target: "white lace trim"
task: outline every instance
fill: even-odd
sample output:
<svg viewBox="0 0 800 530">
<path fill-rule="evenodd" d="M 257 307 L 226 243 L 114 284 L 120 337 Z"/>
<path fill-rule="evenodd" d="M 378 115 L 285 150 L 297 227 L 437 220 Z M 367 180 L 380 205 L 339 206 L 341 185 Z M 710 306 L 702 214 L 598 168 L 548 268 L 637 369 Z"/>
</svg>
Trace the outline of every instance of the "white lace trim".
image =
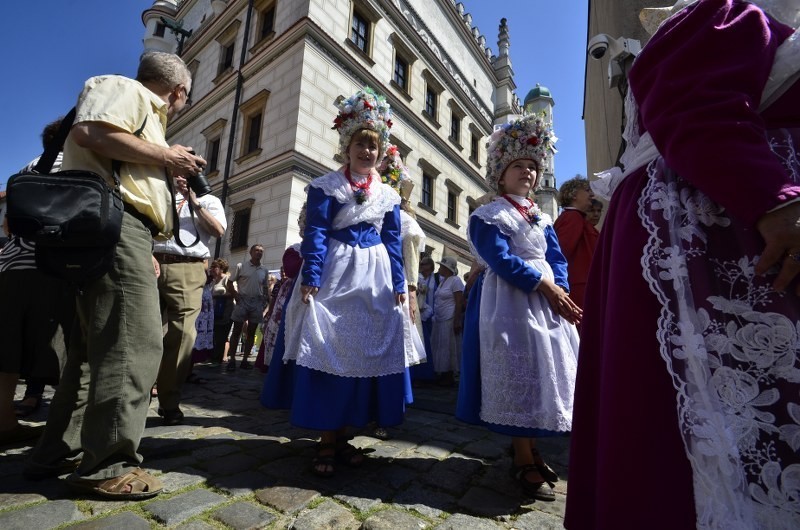
<svg viewBox="0 0 800 530">
<path fill-rule="evenodd" d="M 800 382 L 797 357 L 800 346 L 800 320 L 792 321 L 782 314 L 762 309 L 782 296 L 770 289 L 766 280 L 755 277 L 754 269 L 758 255 L 745 255 L 726 261 L 715 258 L 707 247 L 706 227 L 727 228 L 731 222 L 724 210 L 699 191 L 659 169 L 664 163 L 658 160 L 647 166 L 648 182 L 638 202 L 638 215 L 649 236 L 641 260 L 644 278 L 662 306 L 657 335 L 662 355 L 677 391 L 680 429 L 692 468 L 698 528 L 739 529 L 787 529 L 800 527 L 800 465 L 796 456 L 800 446 L 800 395 L 788 395 L 787 384 Z M 710 274 L 730 285 L 730 291 L 701 300 L 694 300 L 689 268 L 693 263 L 706 263 Z M 785 400 L 791 423 L 778 425 L 776 416 L 766 410 L 780 399 Z M 780 461 L 775 436 L 795 452 L 794 460 Z M 793 174 L 800 174 L 796 159 Z"/>
<path fill-rule="evenodd" d="M 338 230 L 364 222 L 373 225 L 380 233 L 385 214 L 400 204 L 400 196 L 389 186 L 380 182 L 380 178 L 374 174 L 369 175 L 372 180 L 369 197 L 363 204 L 356 204 L 353 191 L 343 172 L 339 171 L 333 171 L 312 181 L 309 186 L 321 189 L 325 195 L 333 198 L 343 205 L 332 222 L 332 230 Z"/>
</svg>

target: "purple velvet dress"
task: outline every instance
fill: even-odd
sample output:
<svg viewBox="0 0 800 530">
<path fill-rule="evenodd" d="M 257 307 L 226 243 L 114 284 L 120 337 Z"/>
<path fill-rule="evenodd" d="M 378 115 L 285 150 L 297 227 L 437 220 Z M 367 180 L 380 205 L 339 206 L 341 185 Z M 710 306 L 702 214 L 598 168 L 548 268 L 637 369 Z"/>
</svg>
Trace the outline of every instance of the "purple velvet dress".
<svg viewBox="0 0 800 530">
<path fill-rule="evenodd" d="M 800 521 L 800 377 L 800 300 L 792 293 L 779 294 L 770 289 L 775 274 L 757 278 L 752 270 L 764 245 L 754 224 L 767 211 L 800 196 L 800 84 L 795 83 L 766 110 L 757 111 L 778 48 L 793 31 L 748 3 L 730 0 L 703 0 L 669 20 L 645 47 L 630 72 L 630 87 L 638 108 L 638 132 L 650 134 L 661 155 L 628 175 L 614 191 L 588 282 L 576 388 L 565 526 L 571 529 L 634 528 L 797 528 Z"/>
</svg>

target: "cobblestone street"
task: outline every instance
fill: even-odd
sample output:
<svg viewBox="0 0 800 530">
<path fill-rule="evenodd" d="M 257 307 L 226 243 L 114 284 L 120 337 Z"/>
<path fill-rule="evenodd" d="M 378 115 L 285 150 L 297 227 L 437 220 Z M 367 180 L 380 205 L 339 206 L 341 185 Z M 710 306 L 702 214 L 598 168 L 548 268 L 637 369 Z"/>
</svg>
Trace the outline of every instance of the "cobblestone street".
<svg viewBox="0 0 800 530">
<path fill-rule="evenodd" d="M 144 457 L 143 467 L 163 480 L 165 492 L 153 499 L 137 502 L 118 502 L 74 496 L 59 479 L 32 483 L 21 476 L 28 446 L 0 447 L 0 529 L 40 530 L 64 526 L 72 528 L 152 528 L 175 527 L 186 529 L 230 528 L 237 529 L 259 528 L 408 530 L 415 529 L 523 529 L 562 528 L 565 502 L 568 438 L 539 440 L 539 449 L 563 479 L 556 484 L 557 502 L 535 502 L 521 497 L 518 488 L 507 473 L 512 462 L 508 454 L 509 439 L 460 422 L 453 417 L 457 390 L 434 387 L 415 389 L 415 400 L 402 426 L 389 430 L 390 440 L 379 440 L 368 429 L 355 434 L 354 445 L 375 449 L 359 470 L 338 466 L 334 478 L 316 478 L 309 469 L 315 446 L 314 433 L 291 427 L 287 412 L 266 410 L 258 402 L 263 377 L 256 371 L 240 371 L 230 374 L 212 366 L 198 366 L 194 372 L 208 380 L 207 385 L 185 384 L 182 409 L 186 416 L 183 426 L 164 427 L 156 414 L 157 400 L 153 402 L 140 450 Z M 32 418 L 32 423 L 45 422 L 51 388 L 42 407 Z M 25 387 L 19 385 L 17 399 L 21 397 Z"/>
</svg>

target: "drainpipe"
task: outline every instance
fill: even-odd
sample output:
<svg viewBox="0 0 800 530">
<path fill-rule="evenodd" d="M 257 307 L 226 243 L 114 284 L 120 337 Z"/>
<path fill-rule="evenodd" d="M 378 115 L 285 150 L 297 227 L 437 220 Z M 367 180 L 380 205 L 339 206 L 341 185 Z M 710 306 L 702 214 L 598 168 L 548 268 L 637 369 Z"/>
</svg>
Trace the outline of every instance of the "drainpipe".
<svg viewBox="0 0 800 530">
<path fill-rule="evenodd" d="M 244 81 L 242 73 L 242 69 L 245 63 L 248 45 L 249 33 L 254 0 L 248 0 L 248 4 L 245 25 L 245 30 L 240 57 L 239 66 L 236 73 L 237 77 L 235 96 L 233 109 L 231 119 L 231 125 L 226 160 L 224 168 L 222 190 L 220 200 L 224 209 L 226 203 L 229 186 L 228 182 L 230 174 L 235 140 L 235 135 L 242 90 Z M 216 243 L 215 252 L 215 259 L 220 256 L 222 238 L 218 238 Z"/>
</svg>

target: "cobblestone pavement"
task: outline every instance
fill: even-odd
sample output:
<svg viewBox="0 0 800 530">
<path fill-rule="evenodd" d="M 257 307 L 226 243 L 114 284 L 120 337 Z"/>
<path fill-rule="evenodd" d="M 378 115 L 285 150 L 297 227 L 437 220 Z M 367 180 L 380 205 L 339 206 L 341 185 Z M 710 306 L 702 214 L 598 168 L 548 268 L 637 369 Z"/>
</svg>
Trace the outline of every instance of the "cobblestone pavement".
<svg viewBox="0 0 800 530">
<path fill-rule="evenodd" d="M 216 366 L 195 366 L 195 373 L 209 380 L 205 385 L 186 384 L 182 409 L 186 416 L 183 426 L 164 427 L 156 414 L 157 400 L 153 401 L 140 451 L 144 457 L 143 467 L 163 480 L 165 492 L 152 499 L 136 502 L 111 501 L 74 495 L 60 480 L 28 482 L 21 475 L 28 446 L 0 447 L 0 528 L 7 530 L 65 527 L 86 529 L 111 528 L 251 529 L 258 528 L 401 530 L 440 529 L 545 529 L 562 527 L 565 501 L 568 438 L 540 439 L 539 450 L 563 479 L 556 484 L 557 501 L 546 503 L 523 498 L 508 473 L 512 461 L 508 455 L 509 439 L 454 419 L 456 390 L 435 387 L 415 389 L 415 403 L 408 411 L 403 425 L 389 430 L 390 440 L 380 440 L 367 429 L 355 434 L 354 445 L 375 449 L 360 469 L 338 466 L 334 478 L 319 478 L 310 473 L 310 461 L 314 454 L 315 433 L 291 427 L 286 411 L 265 410 L 258 402 L 262 381 L 260 372 L 239 370 L 230 374 Z M 45 404 L 32 418 L 32 423 L 44 423 L 49 408 Z M 17 398 L 21 398 L 24 387 L 19 386 Z"/>
</svg>

